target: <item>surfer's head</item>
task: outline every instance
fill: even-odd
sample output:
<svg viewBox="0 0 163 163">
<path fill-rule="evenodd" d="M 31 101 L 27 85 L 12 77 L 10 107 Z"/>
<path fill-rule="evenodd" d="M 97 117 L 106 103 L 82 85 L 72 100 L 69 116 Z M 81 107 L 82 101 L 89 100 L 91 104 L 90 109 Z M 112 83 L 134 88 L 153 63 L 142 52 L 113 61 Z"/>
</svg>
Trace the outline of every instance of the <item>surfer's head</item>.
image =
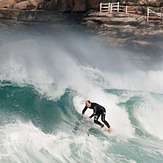
<svg viewBox="0 0 163 163">
<path fill-rule="evenodd" d="M 91 107 L 91 103 L 88 99 L 86 102 L 86 105 L 88 108 Z"/>
</svg>

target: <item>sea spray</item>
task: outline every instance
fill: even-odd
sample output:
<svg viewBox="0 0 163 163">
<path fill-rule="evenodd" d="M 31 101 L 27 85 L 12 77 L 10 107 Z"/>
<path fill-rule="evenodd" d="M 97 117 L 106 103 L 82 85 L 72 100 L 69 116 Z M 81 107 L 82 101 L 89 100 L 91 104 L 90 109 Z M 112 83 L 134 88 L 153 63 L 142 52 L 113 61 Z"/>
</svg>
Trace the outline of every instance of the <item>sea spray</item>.
<svg viewBox="0 0 163 163">
<path fill-rule="evenodd" d="M 162 129 L 159 124 L 162 124 L 162 108 L 163 102 L 162 91 L 162 69 L 158 70 L 140 70 L 132 63 L 131 59 L 127 58 L 123 51 L 120 52 L 111 47 L 106 48 L 94 41 L 88 40 L 84 35 L 82 39 L 75 35 L 71 35 L 71 43 L 66 36 L 61 39 L 42 37 L 12 42 L 1 45 L 0 76 L 0 116 L 1 120 L 0 131 L 0 162 L 38 162 L 110 162 L 163 162 Z M 87 99 L 103 105 L 106 109 L 106 117 L 113 129 L 113 133 L 107 135 L 96 126 L 92 121 L 84 122 L 82 118 L 81 113 Z M 89 116 L 92 112 L 87 111 L 86 116 Z"/>
</svg>

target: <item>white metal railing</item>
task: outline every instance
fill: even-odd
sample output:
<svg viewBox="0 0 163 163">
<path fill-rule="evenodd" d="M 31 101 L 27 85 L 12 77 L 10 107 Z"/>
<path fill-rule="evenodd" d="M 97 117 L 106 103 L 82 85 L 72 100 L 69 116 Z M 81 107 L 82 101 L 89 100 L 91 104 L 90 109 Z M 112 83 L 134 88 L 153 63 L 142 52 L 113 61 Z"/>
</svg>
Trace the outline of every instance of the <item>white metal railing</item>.
<svg viewBox="0 0 163 163">
<path fill-rule="evenodd" d="M 163 13 L 159 13 L 152 10 L 148 7 L 147 10 L 147 20 L 148 22 L 151 14 L 156 16 L 161 17 L 162 21 L 163 21 Z"/>
<path fill-rule="evenodd" d="M 111 13 L 115 11 L 118 12 L 125 12 L 127 15 L 127 6 L 121 5 L 120 6 L 119 2 L 115 3 L 100 3 L 100 12 L 110 12 Z"/>
</svg>

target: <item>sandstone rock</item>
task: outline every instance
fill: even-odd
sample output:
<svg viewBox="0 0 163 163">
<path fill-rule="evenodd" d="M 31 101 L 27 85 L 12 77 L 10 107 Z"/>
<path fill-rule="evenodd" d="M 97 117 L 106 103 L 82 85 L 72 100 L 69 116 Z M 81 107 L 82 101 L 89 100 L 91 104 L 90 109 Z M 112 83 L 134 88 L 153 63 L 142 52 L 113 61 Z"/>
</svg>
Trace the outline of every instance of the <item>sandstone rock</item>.
<svg viewBox="0 0 163 163">
<path fill-rule="evenodd" d="M 88 0 L 87 3 L 87 9 L 99 9 L 99 4 L 103 1 L 101 0 Z"/>
<path fill-rule="evenodd" d="M 52 10 L 63 11 L 84 11 L 92 9 L 94 9 L 98 10 L 99 8 L 99 4 L 102 2 L 119 2 L 125 4 L 139 7 L 137 12 L 139 15 L 139 8 L 142 6 L 150 5 L 151 6 L 161 6 L 161 3 L 163 6 L 163 1 L 161 0 L 113 0 L 115 1 L 111 0 L 45 0 L 44 7 L 44 8 Z"/>
<path fill-rule="evenodd" d="M 73 5 L 72 3 L 73 7 L 73 11 L 85 11 L 91 9 L 99 9 L 99 4 L 103 1 L 101 0 L 73 0 Z"/>
<path fill-rule="evenodd" d="M 16 4 L 16 0 L 0 0 L 0 8 L 11 8 Z"/>
<path fill-rule="evenodd" d="M 35 10 L 36 9 L 40 6 L 39 5 L 43 4 L 44 0 L 28 0 L 29 3 L 34 6 Z"/>
<path fill-rule="evenodd" d="M 30 7 L 31 9 L 36 8 L 34 9 L 40 8 L 47 9 L 55 11 L 62 11 L 66 12 L 73 11 L 77 12 L 82 11 L 86 11 L 92 9 L 100 10 L 99 9 L 99 4 L 102 2 L 118 2 L 118 1 L 123 4 L 129 5 L 132 7 L 136 7 L 133 9 L 134 13 L 140 14 L 144 14 L 144 9 L 146 13 L 146 6 L 155 6 L 159 7 L 163 6 L 163 0 L 113 0 L 115 1 L 111 0 L 28 0 L 29 3 L 31 4 Z M 26 8 L 24 5 L 26 4 L 23 1 L 27 1 L 27 0 L 0 0 L 0 8 L 11 8 L 17 4 L 17 3 L 23 2 L 21 5 L 25 7 L 17 7 L 20 8 Z M 29 8 L 27 6 L 28 10 Z M 129 10 L 131 9 L 129 8 L 128 8 Z M 18 5 L 19 6 L 20 6 L 20 4 Z M 41 5 L 42 3 L 42 7 Z M 27 5 L 27 2 L 26 3 Z"/>
<path fill-rule="evenodd" d="M 81 1 L 78 0 L 74 0 L 73 2 L 74 6 L 73 7 L 73 11 L 85 11 L 86 9 L 86 0 L 79 0 Z"/>
<path fill-rule="evenodd" d="M 18 3 L 14 6 L 14 9 L 28 9 L 30 5 L 31 4 L 27 1 L 23 1 Z"/>
<path fill-rule="evenodd" d="M 61 11 L 85 11 L 91 9 L 99 9 L 99 4 L 103 1 L 101 0 L 45 0 L 44 7 L 46 9 Z"/>
<path fill-rule="evenodd" d="M 87 26 L 88 28 L 90 33 L 95 33 L 97 34 L 97 38 L 105 44 L 107 44 L 107 43 L 121 47 L 124 47 L 137 53 L 141 51 L 145 52 L 148 55 L 152 55 L 157 53 L 157 55 L 162 55 L 161 50 L 162 52 L 163 34 L 163 28 L 162 24 L 163 24 L 161 20 L 155 23 L 156 22 L 147 22 L 144 16 L 137 15 L 131 14 L 119 13 L 115 13 L 111 14 L 103 12 L 102 13 L 98 12 L 87 13 L 83 18 L 83 20 L 82 24 Z"/>
<path fill-rule="evenodd" d="M 26 0 L 15 0 L 17 4 L 18 3 Z"/>
<path fill-rule="evenodd" d="M 121 2 L 120 3 L 126 4 L 129 5 L 134 5 L 132 6 L 137 5 L 141 5 L 150 6 L 161 7 L 161 6 L 163 2 L 162 0 L 116 0 Z"/>
</svg>

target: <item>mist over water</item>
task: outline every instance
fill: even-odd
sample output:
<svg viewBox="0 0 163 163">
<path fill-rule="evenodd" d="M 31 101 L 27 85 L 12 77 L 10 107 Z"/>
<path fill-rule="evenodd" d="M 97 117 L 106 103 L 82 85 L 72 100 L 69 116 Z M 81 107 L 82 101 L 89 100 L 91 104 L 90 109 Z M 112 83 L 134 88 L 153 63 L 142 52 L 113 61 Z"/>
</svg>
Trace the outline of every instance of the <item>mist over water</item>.
<svg viewBox="0 0 163 163">
<path fill-rule="evenodd" d="M 151 60 L 142 60 L 143 56 L 137 58 L 130 52 L 120 50 L 112 46 L 105 46 L 84 34 L 76 32 L 63 32 L 63 35 L 54 34 L 51 36 L 36 36 L 21 34 L 13 36 L 17 38 L 9 41 L 3 40 L 0 49 L 0 116 L 1 121 L 0 130 L 0 162 L 86 162 L 163 162 L 163 127 L 161 126 L 163 113 L 163 70 L 162 63 L 152 63 Z M 81 112 L 87 99 L 100 104 L 104 106 L 107 111 L 106 118 L 113 129 L 113 133 L 109 134 L 104 131 L 99 130 L 99 127 L 94 124 L 92 120 L 89 122 L 82 121 Z M 93 112 L 87 111 L 86 116 L 88 116 Z"/>
</svg>

